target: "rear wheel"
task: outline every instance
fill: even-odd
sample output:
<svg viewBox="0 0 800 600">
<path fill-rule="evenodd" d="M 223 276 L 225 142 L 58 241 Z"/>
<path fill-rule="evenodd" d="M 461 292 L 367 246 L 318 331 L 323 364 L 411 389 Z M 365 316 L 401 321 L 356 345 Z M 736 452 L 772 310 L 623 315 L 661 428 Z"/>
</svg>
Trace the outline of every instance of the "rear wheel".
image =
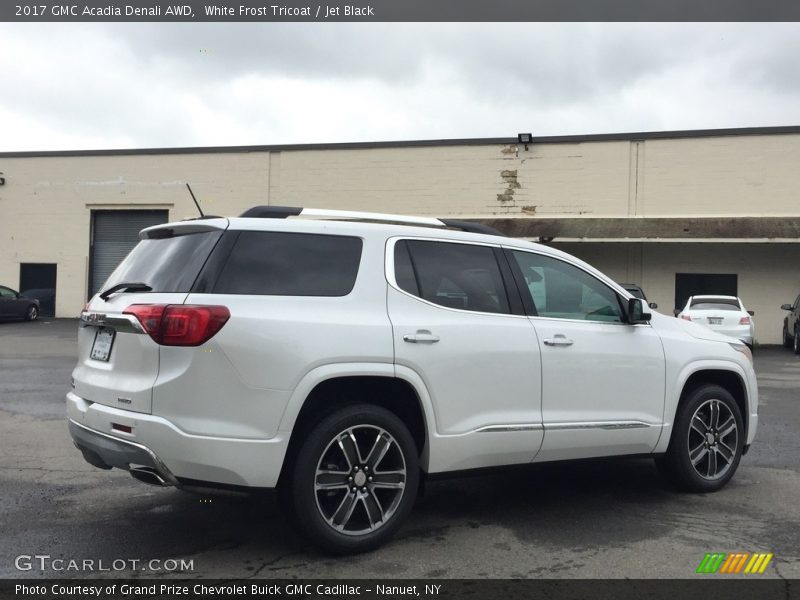
<svg viewBox="0 0 800 600">
<path fill-rule="evenodd" d="M 25 321 L 32 321 L 37 319 L 39 314 L 38 308 L 34 305 L 30 305 L 27 309 L 25 317 Z"/>
<path fill-rule="evenodd" d="M 739 408 L 731 394 L 720 386 L 709 384 L 695 389 L 679 410 L 667 453 L 656 460 L 660 470 L 675 484 L 686 491 L 699 492 L 713 492 L 722 488 L 733 476 L 741 458 L 744 441 L 744 430 L 743 421 Z"/>
<path fill-rule="evenodd" d="M 403 522 L 413 506 L 419 482 L 419 465 L 417 448 L 405 424 L 394 413 L 377 406 L 362 404 L 345 407 L 323 419 L 312 428 L 294 463 L 290 485 L 292 502 L 299 526 L 310 539 L 324 550 L 338 554 L 363 552 L 375 548 L 389 539 Z"/>
</svg>

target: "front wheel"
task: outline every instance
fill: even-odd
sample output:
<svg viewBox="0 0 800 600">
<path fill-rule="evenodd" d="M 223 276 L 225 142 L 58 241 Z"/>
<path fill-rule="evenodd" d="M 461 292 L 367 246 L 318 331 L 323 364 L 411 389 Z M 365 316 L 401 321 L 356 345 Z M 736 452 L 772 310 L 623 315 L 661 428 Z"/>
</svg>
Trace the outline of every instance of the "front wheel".
<svg viewBox="0 0 800 600">
<path fill-rule="evenodd" d="M 720 386 L 708 384 L 695 389 L 679 409 L 667 453 L 656 460 L 659 468 L 671 481 L 684 490 L 694 492 L 713 492 L 719 490 L 731 479 L 739 464 L 744 443 L 744 430 L 743 421 L 738 405 L 730 393 Z"/>
<path fill-rule="evenodd" d="M 795 326 L 795 331 L 793 341 L 793 350 L 795 354 L 800 354 L 800 330 L 796 324 Z"/>
<path fill-rule="evenodd" d="M 295 461 L 291 481 L 291 497 L 298 523 L 310 540 L 328 552 L 339 554 L 363 552 L 383 544 L 396 532 L 412 508 L 419 483 L 419 463 L 417 447 L 407 427 L 394 413 L 375 405 L 361 404 L 343 408 L 323 419 L 313 427 Z"/>
<path fill-rule="evenodd" d="M 34 305 L 30 305 L 27 310 L 25 316 L 25 321 L 33 321 L 37 319 L 39 314 L 38 308 Z"/>
<path fill-rule="evenodd" d="M 782 334 L 782 343 L 784 348 L 791 348 L 793 344 L 793 338 L 789 335 L 787 323 L 784 322 Z"/>
</svg>

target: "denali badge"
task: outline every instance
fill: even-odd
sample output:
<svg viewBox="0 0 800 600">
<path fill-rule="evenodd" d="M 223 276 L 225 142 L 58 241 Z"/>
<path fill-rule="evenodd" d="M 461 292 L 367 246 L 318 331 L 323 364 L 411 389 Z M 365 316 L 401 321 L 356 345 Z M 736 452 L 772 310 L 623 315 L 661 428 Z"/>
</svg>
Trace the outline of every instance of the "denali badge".
<svg viewBox="0 0 800 600">
<path fill-rule="evenodd" d="M 106 318 L 106 314 L 98 313 L 83 313 L 82 320 L 87 323 L 93 325 L 104 323 Z"/>
<path fill-rule="evenodd" d="M 133 401 L 129 398 L 119 397 L 117 398 L 117 402 L 125 404 L 131 404 L 132 402 Z"/>
</svg>

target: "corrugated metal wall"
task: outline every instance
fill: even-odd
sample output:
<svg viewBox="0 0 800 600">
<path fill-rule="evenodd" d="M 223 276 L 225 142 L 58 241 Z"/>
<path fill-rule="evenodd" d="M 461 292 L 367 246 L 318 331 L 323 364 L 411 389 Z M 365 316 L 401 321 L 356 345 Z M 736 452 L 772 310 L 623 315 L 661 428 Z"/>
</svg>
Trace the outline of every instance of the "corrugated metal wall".
<svg viewBox="0 0 800 600">
<path fill-rule="evenodd" d="M 90 296 L 97 292 L 115 269 L 139 241 L 139 231 L 147 227 L 168 222 L 168 210 L 97 210 L 92 212 L 92 236 L 90 266 L 91 271 L 90 280 Z"/>
</svg>

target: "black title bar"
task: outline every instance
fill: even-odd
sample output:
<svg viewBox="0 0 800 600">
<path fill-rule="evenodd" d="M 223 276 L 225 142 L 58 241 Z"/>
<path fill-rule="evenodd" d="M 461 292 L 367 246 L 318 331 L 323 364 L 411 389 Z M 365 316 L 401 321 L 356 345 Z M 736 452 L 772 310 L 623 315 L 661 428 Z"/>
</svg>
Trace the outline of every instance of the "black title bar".
<svg viewBox="0 0 800 600">
<path fill-rule="evenodd" d="M 800 3 L 796 0 L 349 0 L 265 1 L 243 0 L 176 0 L 172 2 L 161 0 L 85 0 L 78 2 L 67 0 L 3 0 L 0 4 L 0 21 L 11 22 L 329 22 L 623 22 L 749 22 L 800 21 Z"/>
<path fill-rule="evenodd" d="M 124 579 L 78 579 L 0 580 L 0 600 L 77 600 L 81 599 L 122 600 L 154 599 L 167 600 L 217 600 L 235 598 L 242 600 L 329 600 L 355 599 L 362 600 L 578 600 L 706 600 L 710 598 L 717 600 L 798 600 L 798 580 L 767 579 L 757 576 L 722 578 L 711 575 L 699 575 L 692 579 L 676 580 L 508 580 L 496 579 L 468 580 L 420 579 L 384 580 L 320 580 L 252 579 L 248 580 Z M 658 561 L 667 557 L 654 557 L 654 574 L 657 573 Z"/>
</svg>

